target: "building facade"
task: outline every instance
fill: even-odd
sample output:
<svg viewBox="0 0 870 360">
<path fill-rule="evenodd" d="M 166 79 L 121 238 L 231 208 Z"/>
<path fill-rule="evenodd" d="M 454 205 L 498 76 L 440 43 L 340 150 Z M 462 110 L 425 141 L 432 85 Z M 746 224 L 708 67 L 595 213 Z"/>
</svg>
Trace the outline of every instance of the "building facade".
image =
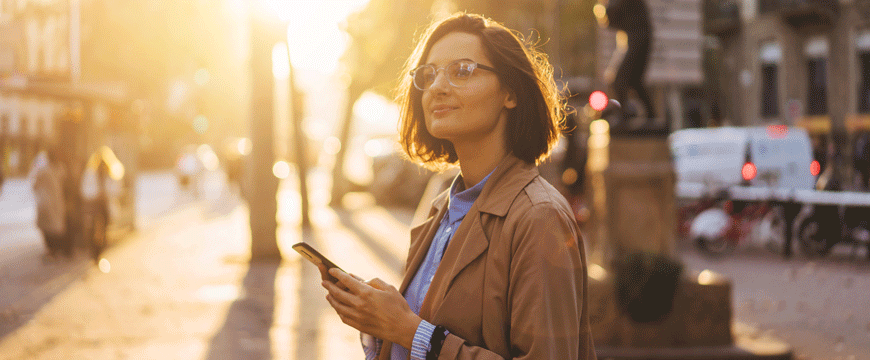
<svg viewBox="0 0 870 360">
<path fill-rule="evenodd" d="M 73 77 L 71 38 L 70 25 L 75 15 L 70 6 L 73 2 L 66 0 L 21 1 L 3 0 L 0 4 L 0 75 L 3 85 L 0 89 L 0 164 L 5 171 L 14 175 L 24 173 L 38 150 L 43 144 L 55 141 L 58 136 L 55 121 L 62 107 L 60 103 L 50 97 L 17 90 L 31 85 L 44 88 L 69 83 Z"/>
<path fill-rule="evenodd" d="M 813 138 L 817 160 L 823 163 L 837 159 L 847 161 L 852 155 L 852 146 L 859 135 L 870 129 L 870 0 L 735 0 L 713 1 L 705 2 L 705 31 L 707 35 L 708 77 L 711 83 L 716 85 L 716 91 L 709 101 L 720 109 L 723 123 L 737 125 L 785 124 L 806 128 Z"/>
</svg>

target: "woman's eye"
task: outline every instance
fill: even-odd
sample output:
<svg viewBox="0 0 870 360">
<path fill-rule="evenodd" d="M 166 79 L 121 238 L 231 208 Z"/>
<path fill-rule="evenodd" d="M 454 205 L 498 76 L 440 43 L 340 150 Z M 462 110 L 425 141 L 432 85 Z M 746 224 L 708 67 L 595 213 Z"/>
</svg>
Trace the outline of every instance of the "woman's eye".
<svg viewBox="0 0 870 360">
<path fill-rule="evenodd" d="M 473 71 L 473 67 L 466 65 L 460 65 L 455 72 L 455 76 L 459 78 L 465 78 L 470 77 Z"/>
</svg>

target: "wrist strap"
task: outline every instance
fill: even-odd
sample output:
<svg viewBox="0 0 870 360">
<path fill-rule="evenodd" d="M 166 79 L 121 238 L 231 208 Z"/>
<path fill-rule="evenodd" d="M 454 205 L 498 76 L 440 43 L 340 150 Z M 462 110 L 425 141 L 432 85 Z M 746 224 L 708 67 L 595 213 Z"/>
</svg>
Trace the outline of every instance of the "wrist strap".
<svg viewBox="0 0 870 360">
<path fill-rule="evenodd" d="M 430 340 L 430 348 L 426 355 L 426 360 L 437 360 L 442 348 L 443 344 L 446 339 L 446 336 L 450 333 L 442 326 L 439 325 L 435 327 Z"/>
</svg>

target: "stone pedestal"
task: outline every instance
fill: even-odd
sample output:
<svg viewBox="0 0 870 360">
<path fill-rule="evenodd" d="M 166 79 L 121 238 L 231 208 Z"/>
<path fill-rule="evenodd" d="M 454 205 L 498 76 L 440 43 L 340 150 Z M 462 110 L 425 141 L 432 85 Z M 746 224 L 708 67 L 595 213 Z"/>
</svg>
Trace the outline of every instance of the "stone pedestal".
<svg viewBox="0 0 870 360">
<path fill-rule="evenodd" d="M 666 134 L 624 135 L 611 136 L 607 122 L 600 120 L 590 123 L 589 154 L 587 165 L 588 188 L 587 192 L 593 214 L 585 234 L 589 251 L 589 301 L 592 330 L 600 359 L 792 359 L 790 347 L 777 341 L 761 344 L 752 339 L 735 338 L 732 333 L 731 282 L 709 271 L 694 274 L 683 272 L 676 285 L 671 310 L 658 321 L 646 323 L 635 322 L 619 305 L 615 266 L 629 254 L 647 253 L 678 259 L 675 251 L 676 233 L 675 176 Z"/>
<path fill-rule="evenodd" d="M 703 282 L 699 282 L 697 277 L 684 277 L 677 287 L 672 310 L 662 321 L 651 323 L 637 323 L 618 308 L 614 288 L 614 277 L 610 274 L 598 279 L 589 278 L 589 296 L 592 326 L 596 347 L 611 348 L 655 348 L 717 346 L 727 346 L 733 343 L 731 332 L 731 284 L 725 279 L 710 273 L 704 275 Z"/>
<path fill-rule="evenodd" d="M 591 196 L 592 215 L 589 234 L 593 262 L 610 265 L 623 255 L 642 251 L 673 256 L 676 236 L 676 217 L 674 188 L 675 177 L 667 138 L 659 136 L 649 137 L 611 137 L 605 123 L 597 128 L 593 122 L 589 143 L 589 159 L 587 163 L 588 192 Z"/>
</svg>

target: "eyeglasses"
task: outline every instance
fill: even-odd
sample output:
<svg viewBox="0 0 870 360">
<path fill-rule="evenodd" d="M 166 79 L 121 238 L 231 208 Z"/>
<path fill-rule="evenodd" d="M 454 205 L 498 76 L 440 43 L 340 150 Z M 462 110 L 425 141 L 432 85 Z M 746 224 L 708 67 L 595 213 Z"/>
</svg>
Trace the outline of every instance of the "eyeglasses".
<svg viewBox="0 0 870 360">
<path fill-rule="evenodd" d="M 498 73 L 495 68 L 466 59 L 461 59 L 452 62 L 444 67 L 438 68 L 431 65 L 421 65 L 410 72 L 415 87 L 420 90 L 424 91 L 430 88 L 436 79 L 438 71 L 442 70 L 446 70 L 448 83 L 453 86 L 459 88 L 464 87 L 473 74 L 474 70 L 479 68 L 493 72 Z"/>
</svg>

